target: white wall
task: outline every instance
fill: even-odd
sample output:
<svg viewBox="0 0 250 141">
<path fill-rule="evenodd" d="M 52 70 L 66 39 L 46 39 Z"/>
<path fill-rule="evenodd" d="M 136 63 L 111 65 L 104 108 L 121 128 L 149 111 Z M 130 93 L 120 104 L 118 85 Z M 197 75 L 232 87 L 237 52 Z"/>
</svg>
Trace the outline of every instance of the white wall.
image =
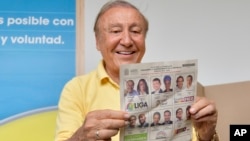
<svg viewBox="0 0 250 141">
<path fill-rule="evenodd" d="M 150 24 L 147 39 L 147 51 L 143 60 L 145 62 L 161 61 L 187 59 L 199 59 L 199 65 L 198 80 L 204 85 L 212 85 L 224 83 L 229 83 L 250 80 L 250 4 L 250 0 L 128 0 L 137 6 L 145 15 L 148 19 Z M 96 50 L 93 29 L 94 20 L 100 8 L 107 0 L 85 0 L 85 38 L 85 50 L 86 54 L 85 61 L 85 71 L 86 73 L 96 68 L 98 63 L 101 58 L 100 53 Z"/>
</svg>

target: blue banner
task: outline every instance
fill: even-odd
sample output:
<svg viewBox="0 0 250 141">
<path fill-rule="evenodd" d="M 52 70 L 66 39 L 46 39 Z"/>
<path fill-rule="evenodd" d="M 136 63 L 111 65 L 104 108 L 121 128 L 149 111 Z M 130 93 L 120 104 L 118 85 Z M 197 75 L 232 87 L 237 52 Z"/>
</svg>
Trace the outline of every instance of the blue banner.
<svg viewBox="0 0 250 141">
<path fill-rule="evenodd" d="M 66 82 L 75 75 L 75 46 L 76 34 L 75 29 L 76 21 L 75 17 L 76 15 L 75 0 L 10 0 L 9 1 L 5 1 L 0 4 L 0 86 L 0 121 L 31 110 L 47 107 L 56 106 L 62 89 Z"/>
</svg>

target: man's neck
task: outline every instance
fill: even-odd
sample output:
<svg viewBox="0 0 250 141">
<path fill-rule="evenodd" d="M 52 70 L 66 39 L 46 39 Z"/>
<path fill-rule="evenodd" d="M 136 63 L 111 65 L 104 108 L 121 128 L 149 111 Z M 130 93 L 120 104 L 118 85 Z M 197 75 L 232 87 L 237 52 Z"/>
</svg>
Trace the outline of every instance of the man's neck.
<svg viewBox="0 0 250 141">
<path fill-rule="evenodd" d="M 117 76 L 109 75 L 113 81 L 117 83 L 118 85 L 119 83 L 119 76 Z"/>
<path fill-rule="evenodd" d="M 119 80 L 120 82 L 119 77 L 119 69 L 118 71 L 118 72 L 117 72 L 110 70 L 108 70 L 105 66 L 105 69 L 107 73 L 112 80 L 118 84 L 119 84 Z"/>
</svg>

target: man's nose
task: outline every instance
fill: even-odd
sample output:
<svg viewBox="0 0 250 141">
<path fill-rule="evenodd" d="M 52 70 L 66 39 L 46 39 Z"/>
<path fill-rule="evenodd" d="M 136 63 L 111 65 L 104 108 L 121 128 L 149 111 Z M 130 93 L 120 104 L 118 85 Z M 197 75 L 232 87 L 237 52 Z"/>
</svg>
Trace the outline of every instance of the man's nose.
<svg viewBox="0 0 250 141">
<path fill-rule="evenodd" d="M 125 47 L 131 47 L 133 43 L 132 37 L 129 31 L 124 31 L 122 35 L 120 43 Z"/>
</svg>

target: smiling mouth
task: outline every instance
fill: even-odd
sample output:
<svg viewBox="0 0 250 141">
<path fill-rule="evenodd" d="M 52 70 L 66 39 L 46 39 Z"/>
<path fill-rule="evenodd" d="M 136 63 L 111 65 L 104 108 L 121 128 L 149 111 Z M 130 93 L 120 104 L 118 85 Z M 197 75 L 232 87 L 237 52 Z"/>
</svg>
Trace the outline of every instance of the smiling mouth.
<svg viewBox="0 0 250 141">
<path fill-rule="evenodd" d="M 135 53 L 135 51 L 129 51 L 131 52 L 125 51 L 127 52 L 124 51 L 120 51 L 122 52 L 117 52 L 118 54 L 125 55 L 130 55 Z"/>
</svg>

